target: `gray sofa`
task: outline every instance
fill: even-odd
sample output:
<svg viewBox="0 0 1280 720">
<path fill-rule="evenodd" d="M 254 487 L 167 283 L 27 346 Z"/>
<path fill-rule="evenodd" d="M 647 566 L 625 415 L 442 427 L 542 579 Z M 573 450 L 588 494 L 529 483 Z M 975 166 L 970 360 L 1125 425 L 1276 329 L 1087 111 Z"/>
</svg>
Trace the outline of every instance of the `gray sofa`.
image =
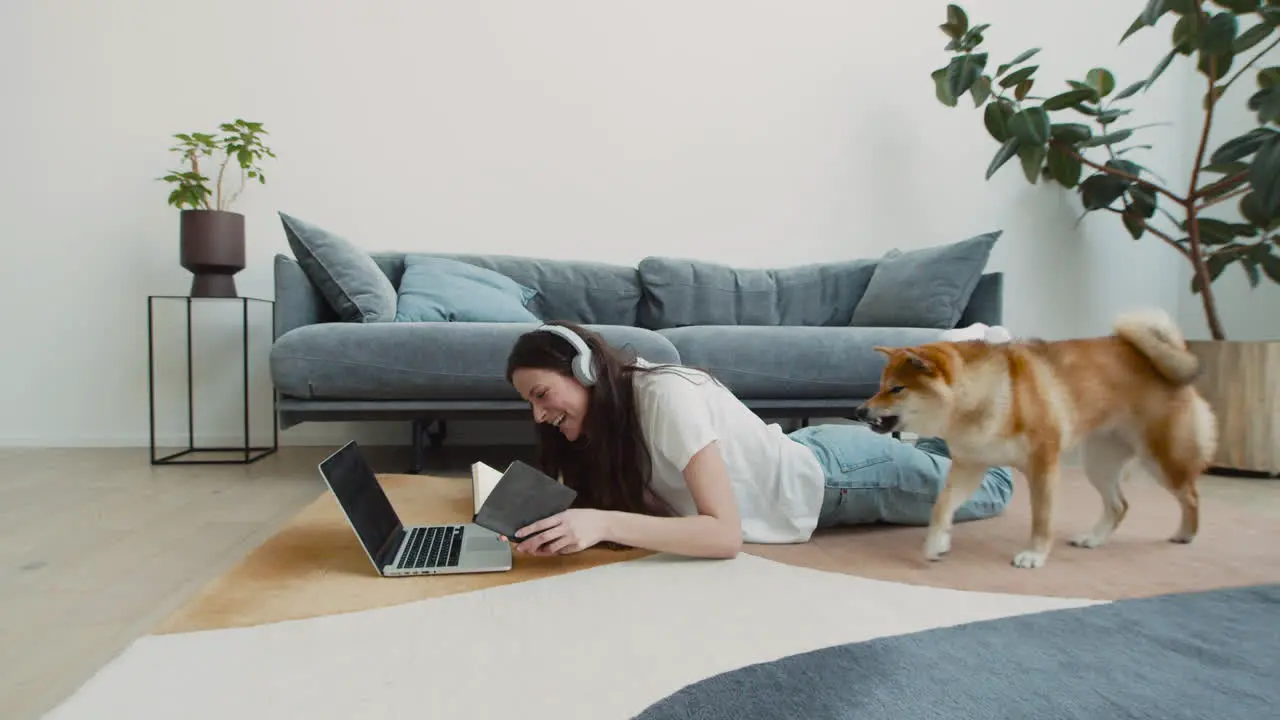
<svg viewBox="0 0 1280 720">
<path fill-rule="evenodd" d="M 850 417 L 854 408 L 875 391 L 884 358 L 872 346 L 913 344 L 935 339 L 944 328 L 1002 322 L 1002 274 L 983 269 L 998 231 L 948 246 L 885 256 L 774 269 L 747 269 L 679 258 L 649 257 L 634 266 L 514 256 L 416 253 L 417 257 L 443 257 L 499 273 L 534 292 L 526 307 L 538 320 L 559 319 L 581 323 L 650 360 L 688 363 L 707 368 L 762 416 L 773 418 Z M 506 354 L 518 336 L 536 326 L 531 322 L 406 322 L 383 316 L 376 321 L 352 321 L 345 301 L 359 293 L 338 286 L 351 280 L 318 273 L 335 263 L 307 263 L 325 248 L 306 244 L 305 233 L 289 232 L 296 257 L 275 256 L 275 328 L 270 364 L 282 430 L 307 421 L 401 420 L 413 423 L 414 471 L 421 470 L 427 441 L 441 442 L 444 423 L 451 419 L 528 417 L 528 407 L 504 380 Z M 368 253 L 392 289 L 401 289 L 406 253 Z"/>
</svg>

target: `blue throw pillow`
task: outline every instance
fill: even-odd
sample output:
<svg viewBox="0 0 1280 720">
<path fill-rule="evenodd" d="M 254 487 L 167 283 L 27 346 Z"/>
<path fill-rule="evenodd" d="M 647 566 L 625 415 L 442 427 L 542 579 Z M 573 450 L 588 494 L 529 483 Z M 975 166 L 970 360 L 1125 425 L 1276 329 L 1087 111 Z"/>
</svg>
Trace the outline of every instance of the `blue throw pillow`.
<svg viewBox="0 0 1280 720">
<path fill-rule="evenodd" d="M 535 290 L 524 286 L 498 272 L 452 259 L 411 254 L 405 256 L 405 269 L 399 286 L 395 321 L 403 322 L 541 322 L 527 307 L 527 303 L 537 294 Z"/>
</svg>

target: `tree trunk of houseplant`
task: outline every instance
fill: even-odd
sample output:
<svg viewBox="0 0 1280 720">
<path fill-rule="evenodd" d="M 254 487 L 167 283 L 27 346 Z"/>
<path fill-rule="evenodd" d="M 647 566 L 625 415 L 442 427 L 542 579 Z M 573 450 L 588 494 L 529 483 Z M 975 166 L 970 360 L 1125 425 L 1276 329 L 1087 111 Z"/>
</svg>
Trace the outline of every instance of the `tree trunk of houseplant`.
<svg viewBox="0 0 1280 720">
<path fill-rule="evenodd" d="M 1189 349 L 1201 359 L 1204 368 L 1196 385 L 1217 415 L 1219 443 L 1213 464 L 1215 471 L 1268 476 L 1280 475 L 1280 340 L 1256 341 L 1203 340 L 1187 342 Z"/>
<path fill-rule="evenodd" d="M 190 293 L 191 297 L 237 297 L 234 275 L 245 268 L 245 224 L 243 215 L 229 211 L 188 209 L 182 211 L 180 221 L 180 265 L 194 274 Z"/>
</svg>

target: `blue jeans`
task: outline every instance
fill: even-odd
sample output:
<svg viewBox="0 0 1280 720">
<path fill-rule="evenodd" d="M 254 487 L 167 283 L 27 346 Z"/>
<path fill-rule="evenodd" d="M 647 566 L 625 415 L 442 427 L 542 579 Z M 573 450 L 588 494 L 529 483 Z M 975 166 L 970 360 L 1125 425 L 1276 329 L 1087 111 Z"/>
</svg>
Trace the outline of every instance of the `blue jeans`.
<svg viewBox="0 0 1280 720">
<path fill-rule="evenodd" d="M 928 526 L 935 500 L 944 486 L 951 463 L 946 443 L 936 438 L 920 438 L 914 446 L 887 435 L 880 435 L 861 425 L 826 424 L 801 428 L 789 434 L 792 439 L 810 448 L 824 469 L 826 492 L 818 523 L 819 528 L 846 525 L 884 523 Z M 957 510 L 953 521 L 961 522 L 992 517 L 1000 514 L 1009 503 L 1013 490 L 1013 474 L 1006 468 L 989 468 L 980 486 Z"/>
</svg>

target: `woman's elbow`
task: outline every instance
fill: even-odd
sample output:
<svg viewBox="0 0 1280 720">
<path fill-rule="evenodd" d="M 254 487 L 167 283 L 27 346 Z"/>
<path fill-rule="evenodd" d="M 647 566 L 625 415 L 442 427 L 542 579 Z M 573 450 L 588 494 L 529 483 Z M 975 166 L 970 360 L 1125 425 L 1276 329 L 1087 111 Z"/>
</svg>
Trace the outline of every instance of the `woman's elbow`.
<svg viewBox="0 0 1280 720">
<path fill-rule="evenodd" d="M 724 531 L 723 536 L 723 540 L 718 545 L 713 557 L 717 559 L 734 559 L 741 552 L 743 544 L 742 535 L 740 527 L 735 526 Z"/>
</svg>

